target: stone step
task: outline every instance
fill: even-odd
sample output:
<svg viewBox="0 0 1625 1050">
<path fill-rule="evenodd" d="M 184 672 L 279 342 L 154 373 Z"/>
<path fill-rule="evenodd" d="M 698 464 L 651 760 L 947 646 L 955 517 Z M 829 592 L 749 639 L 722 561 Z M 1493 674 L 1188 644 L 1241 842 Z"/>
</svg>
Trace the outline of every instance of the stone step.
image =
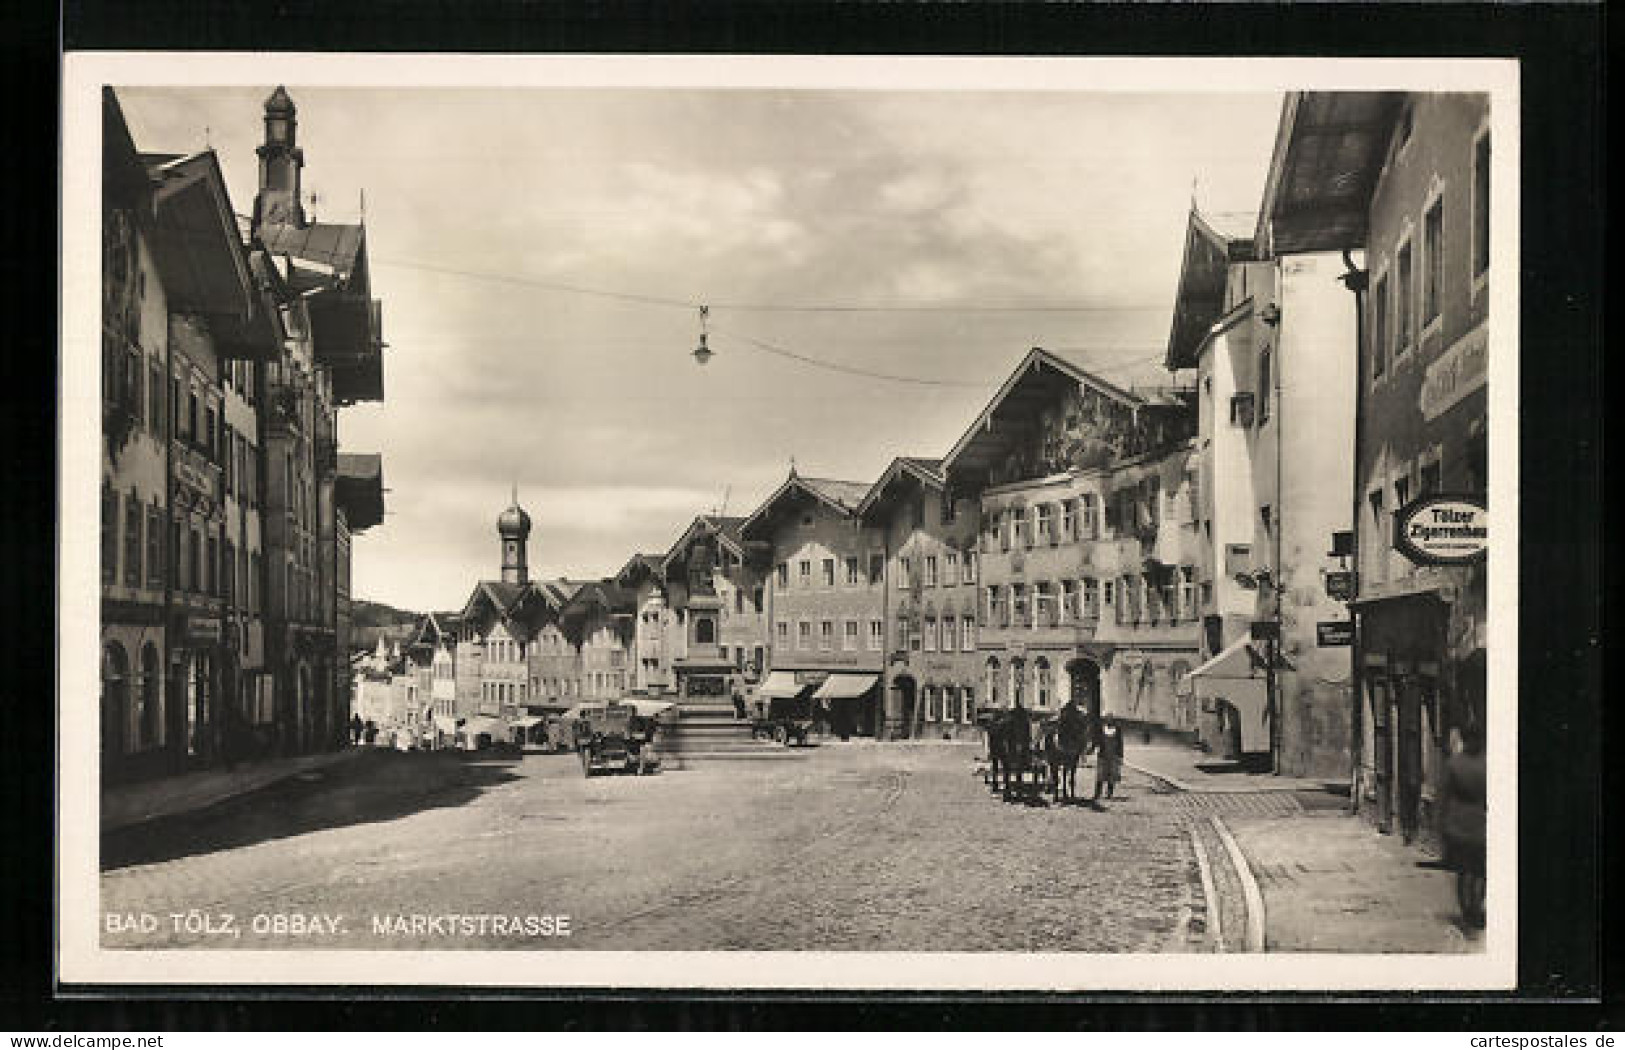
<svg viewBox="0 0 1625 1050">
<path fill-rule="evenodd" d="M 711 762 L 768 761 L 803 760 L 811 753 L 797 749 L 770 748 L 756 751 L 699 751 L 663 756 L 663 764 L 675 769 Z"/>
</svg>

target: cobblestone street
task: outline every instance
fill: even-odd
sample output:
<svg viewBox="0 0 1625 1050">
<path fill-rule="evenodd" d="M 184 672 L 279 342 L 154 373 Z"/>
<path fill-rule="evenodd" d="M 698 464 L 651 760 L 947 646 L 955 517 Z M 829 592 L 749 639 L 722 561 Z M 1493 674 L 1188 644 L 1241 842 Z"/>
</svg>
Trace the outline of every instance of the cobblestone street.
<svg viewBox="0 0 1625 1050">
<path fill-rule="evenodd" d="M 574 948 L 601 949 L 1203 951 L 1205 903 L 1191 840 L 1194 803 L 1133 772 L 1103 808 L 1005 805 L 975 777 L 975 747 L 852 743 L 814 747 L 801 759 L 720 762 L 651 777 L 583 777 L 573 755 L 533 755 L 511 760 L 473 760 L 450 754 L 379 753 L 190 814 L 112 833 L 104 839 L 103 907 L 116 929 L 103 933 L 106 947 Z M 411 915 L 568 915 L 569 937 L 537 937 L 518 930 L 412 929 Z M 196 910 L 216 932 L 176 923 L 170 917 Z M 157 917 L 157 929 L 138 933 L 129 924 L 142 913 Z M 375 918 L 391 922 L 391 933 L 375 932 Z"/>
</svg>

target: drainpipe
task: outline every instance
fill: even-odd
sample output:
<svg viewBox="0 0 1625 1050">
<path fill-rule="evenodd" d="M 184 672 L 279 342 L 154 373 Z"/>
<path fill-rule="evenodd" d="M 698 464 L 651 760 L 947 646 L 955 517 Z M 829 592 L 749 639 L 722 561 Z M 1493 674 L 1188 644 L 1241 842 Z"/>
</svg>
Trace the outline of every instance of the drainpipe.
<svg viewBox="0 0 1625 1050">
<path fill-rule="evenodd" d="M 1369 271 L 1355 266 L 1350 249 L 1345 248 L 1342 254 L 1346 272 L 1338 278 L 1355 297 L 1356 325 L 1356 356 L 1354 440 L 1351 485 L 1351 526 L 1354 591 L 1349 600 L 1349 616 L 1353 636 L 1350 648 L 1351 724 L 1350 749 L 1351 772 L 1350 811 L 1358 813 L 1360 805 L 1360 772 L 1363 747 L 1362 688 L 1359 655 L 1362 649 L 1358 618 L 1353 607 L 1353 600 L 1357 597 L 1360 565 L 1358 520 L 1361 509 L 1360 466 L 1363 447 L 1363 416 L 1364 382 L 1362 361 L 1366 340 L 1364 316 L 1365 298 L 1369 283 Z"/>
</svg>

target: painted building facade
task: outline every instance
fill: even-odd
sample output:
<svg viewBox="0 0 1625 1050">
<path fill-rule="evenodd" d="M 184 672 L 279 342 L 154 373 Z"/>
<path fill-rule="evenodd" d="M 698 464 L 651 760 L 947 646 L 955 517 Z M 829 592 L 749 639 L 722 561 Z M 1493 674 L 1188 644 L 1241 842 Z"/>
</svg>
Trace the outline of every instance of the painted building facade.
<svg viewBox="0 0 1625 1050">
<path fill-rule="evenodd" d="M 1145 726 L 1194 735 L 1197 715 L 1182 681 L 1197 664 L 1199 625 L 1194 585 L 1200 547 L 1192 504 L 1195 409 L 1186 391 L 1129 393 L 1102 381 L 1062 355 L 1035 348 L 1023 361 L 943 462 L 949 490 L 980 500 L 979 647 L 984 705 L 1054 712 L 1074 696 L 1085 708 Z"/>
<path fill-rule="evenodd" d="M 680 536 L 661 563 L 666 642 L 676 695 L 702 703 L 722 703 L 760 680 L 768 655 L 766 577 L 771 552 L 766 541 L 744 539 L 740 531 L 745 518 L 701 514 Z"/>
</svg>

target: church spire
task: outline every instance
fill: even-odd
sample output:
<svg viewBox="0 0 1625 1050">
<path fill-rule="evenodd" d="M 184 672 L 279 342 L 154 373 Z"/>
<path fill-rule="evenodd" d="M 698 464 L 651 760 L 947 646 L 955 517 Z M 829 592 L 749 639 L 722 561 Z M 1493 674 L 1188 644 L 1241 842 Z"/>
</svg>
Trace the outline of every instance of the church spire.
<svg viewBox="0 0 1625 1050">
<path fill-rule="evenodd" d="M 512 503 L 498 516 L 497 527 L 502 547 L 502 568 L 501 577 L 504 583 L 528 584 L 527 543 L 531 528 L 531 518 L 519 505 L 517 498 L 517 484 L 512 485 Z"/>
<path fill-rule="evenodd" d="M 264 103 L 264 141 L 256 150 L 259 160 L 259 191 L 255 199 L 252 219 L 256 232 L 263 224 L 304 226 L 306 221 L 300 200 L 303 153 L 297 146 L 297 110 L 285 87 L 279 85 Z"/>
</svg>

